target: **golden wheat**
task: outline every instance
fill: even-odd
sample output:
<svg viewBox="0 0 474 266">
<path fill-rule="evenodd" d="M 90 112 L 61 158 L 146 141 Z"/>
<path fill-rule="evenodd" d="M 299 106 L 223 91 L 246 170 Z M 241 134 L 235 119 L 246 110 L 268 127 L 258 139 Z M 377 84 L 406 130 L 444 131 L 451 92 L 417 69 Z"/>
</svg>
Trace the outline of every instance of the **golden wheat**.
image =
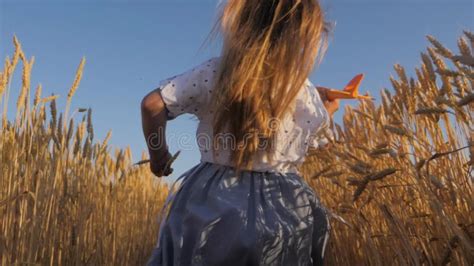
<svg viewBox="0 0 474 266">
<path fill-rule="evenodd" d="M 58 95 L 41 98 L 42 86 L 37 87 L 33 101 L 33 109 L 29 108 L 30 75 L 33 59 L 28 61 L 21 48 L 20 42 L 14 37 L 15 53 L 12 60 L 7 59 L 5 67 L 0 76 L 0 99 L 4 109 L 0 138 L 0 265 L 23 264 L 54 265 L 80 265 L 84 264 L 101 265 L 126 265 L 143 264 L 153 248 L 157 231 L 156 216 L 167 192 L 167 187 L 156 181 L 146 166 L 132 166 L 130 150 L 120 151 L 120 156 L 112 155 L 107 143 L 111 136 L 110 132 L 102 143 L 93 142 L 92 114 L 90 109 L 75 129 L 73 119 L 68 120 L 57 108 Z M 17 104 L 17 119 L 11 122 L 6 119 L 6 107 L 8 100 L 8 89 L 11 85 L 12 75 L 18 63 L 23 63 L 22 84 Z M 67 97 L 67 109 L 81 79 L 84 62 L 83 58 L 79 67 L 73 84 Z M 50 103 L 50 117 L 47 118 L 46 105 Z"/>
<path fill-rule="evenodd" d="M 315 189 L 331 213 L 332 232 L 327 257 L 328 265 L 447 265 L 472 265 L 474 261 L 474 228 L 472 174 L 474 160 L 473 105 L 473 33 L 466 32 L 458 43 L 460 53 L 456 54 L 446 48 L 433 37 L 427 37 L 433 46 L 421 55 L 421 67 L 416 69 L 416 79 L 408 77 L 403 67 L 395 65 L 398 78 L 390 78 L 395 92 L 385 89 L 381 91 L 381 104 L 362 102 L 355 108 L 346 106 L 342 125 L 332 125 L 337 137 L 328 149 L 313 150 L 301 170 L 309 184 Z M 167 188 L 155 180 L 145 165 L 132 163 L 130 148 L 111 150 L 107 143 L 111 137 L 111 131 L 102 142 L 94 142 L 91 109 L 78 108 L 75 112 L 83 114 L 82 120 L 76 122 L 67 115 L 72 97 L 79 85 L 85 61 L 81 61 L 72 86 L 68 93 L 65 115 L 56 108 L 57 95 L 41 98 L 42 87 L 38 86 L 30 109 L 29 84 L 32 62 L 27 60 L 19 41 L 14 37 L 15 52 L 11 60 L 7 58 L 0 74 L 0 101 L 3 106 L 0 147 L 0 264 L 83 265 L 144 265 L 156 240 L 156 216 L 167 194 Z M 24 64 L 20 97 L 17 102 L 17 119 L 9 121 L 6 116 L 11 77 L 19 61 Z M 147 161 L 144 153 L 140 162 Z"/>
<path fill-rule="evenodd" d="M 463 37 L 458 43 L 460 54 L 456 55 L 431 36 L 427 36 L 433 47 L 428 48 L 428 53 L 421 53 L 422 68 L 416 70 L 417 80 L 408 77 L 400 65 L 395 66 L 398 78 L 391 79 L 395 94 L 385 90 L 381 92 L 382 105 L 379 109 L 362 102 L 356 109 L 347 108 L 343 118 L 344 127 L 337 135 L 335 143 L 329 150 L 313 151 L 302 169 L 308 181 L 315 189 L 332 214 L 332 237 L 328 251 L 328 265 L 426 265 L 474 265 L 474 203 L 472 187 L 473 177 L 473 89 L 474 79 L 472 49 Z M 338 165 L 342 175 L 328 177 L 322 171 L 332 165 Z M 466 37 L 473 43 L 473 33 L 465 32 Z M 308 178 L 316 176 L 324 178 Z"/>
</svg>

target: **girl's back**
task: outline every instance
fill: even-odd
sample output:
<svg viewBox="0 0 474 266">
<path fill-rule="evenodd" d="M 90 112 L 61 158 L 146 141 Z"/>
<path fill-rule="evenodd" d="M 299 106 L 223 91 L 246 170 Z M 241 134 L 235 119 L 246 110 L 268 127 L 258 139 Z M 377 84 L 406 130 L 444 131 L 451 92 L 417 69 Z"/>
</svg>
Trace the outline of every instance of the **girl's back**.
<svg viewBox="0 0 474 266">
<path fill-rule="evenodd" d="M 201 161 L 215 163 L 232 166 L 231 152 L 236 145 L 236 140 L 230 132 L 222 132 L 220 136 L 214 139 L 213 124 L 215 111 L 215 105 L 212 104 L 212 95 L 220 58 L 213 58 L 182 74 L 162 81 L 159 88 L 162 98 L 166 105 L 169 120 L 185 113 L 193 114 L 200 120 L 196 135 L 201 154 Z M 252 170 L 287 173 L 298 173 L 297 167 L 303 163 L 308 147 L 316 148 L 329 142 L 327 137 L 332 138 L 332 133 L 329 129 L 330 118 L 317 90 L 310 81 L 306 80 L 304 85 L 296 97 L 295 109 L 281 119 L 274 119 L 270 126 L 279 127 L 270 154 L 262 147 L 260 152 L 254 155 Z M 215 141 L 223 141 L 223 145 L 217 146 Z M 213 145 L 217 150 L 213 153 Z"/>
<path fill-rule="evenodd" d="M 175 181 L 160 215 L 160 227 L 157 245 L 149 261 L 149 265 L 322 265 L 329 232 L 328 212 L 320 203 L 315 193 L 298 173 L 298 167 L 303 161 L 308 148 L 325 145 L 332 136 L 329 126 L 330 116 L 318 92 L 308 79 L 323 46 L 326 29 L 321 9 L 317 0 L 265 0 L 228 0 L 220 18 L 224 42 L 221 56 L 214 58 L 182 74 L 163 81 L 158 89 L 146 96 L 142 103 L 143 128 L 149 149 L 151 170 L 158 176 L 167 175 L 171 172 L 166 162 L 171 158 L 164 134 L 167 121 L 185 113 L 194 114 L 199 120 L 197 140 L 202 160 Z M 180 181 L 177 191 L 172 189 Z"/>
</svg>

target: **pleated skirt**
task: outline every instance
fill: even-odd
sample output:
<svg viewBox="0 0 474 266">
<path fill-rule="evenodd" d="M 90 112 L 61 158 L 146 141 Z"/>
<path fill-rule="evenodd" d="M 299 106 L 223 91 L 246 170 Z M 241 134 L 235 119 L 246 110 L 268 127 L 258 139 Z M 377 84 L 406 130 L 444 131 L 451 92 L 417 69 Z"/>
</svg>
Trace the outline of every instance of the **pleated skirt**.
<svg viewBox="0 0 474 266">
<path fill-rule="evenodd" d="M 251 265 L 323 265 L 325 251 L 329 237 L 330 226 L 327 209 L 321 204 L 318 196 L 298 174 L 283 174 L 268 172 L 244 171 L 241 176 L 237 177 L 233 167 L 206 162 L 201 162 L 178 178 L 179 184 L 176 190 L 170 192 L 161 213 L 158 218 L 160 225 L 157 244 L 146 265 L 172 266 L 197 265 L 209 266 L 216 265 L 234 266 Z"/>
</svg>

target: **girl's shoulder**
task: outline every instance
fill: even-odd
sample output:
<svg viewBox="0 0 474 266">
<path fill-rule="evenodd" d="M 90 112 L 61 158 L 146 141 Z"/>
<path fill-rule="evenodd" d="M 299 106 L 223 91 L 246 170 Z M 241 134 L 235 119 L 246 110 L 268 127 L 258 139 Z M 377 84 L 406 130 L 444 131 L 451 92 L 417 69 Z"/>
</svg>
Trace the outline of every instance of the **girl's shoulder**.
<svg viewBox="0 0 474 266">
<path fill-rule="evenodd" d="M 315 130 L 319 129 L 323 125 L 329 123 L 330 118 L 318 91 L 315 85 L 307 78 L 299 95 L 298 95 L 296 103 L 297 103 L 294 115 L 297 124 L 304 128 L 311 128 Z"/>
<path fill-rule="evenodd" d="M 301 96 L 305 98 L 306 102 L 310 104 L 311 105 L 315 105 L 319 106 L 324 104 L 323 103 L 321 97 L 317 88 L 309 78 L 307 78 L 303 86 Z"/>
<path fill-rule="evenodd" d="M 219 56 L 213 56 L 215 57 L 211 57 L 207 60 L 201 63 L 197 68 L 206 69 L 210 69 L 215 72 L 216 70 L 217 72 L 217 68 L 219 65 L 221 57 Z"/>
</svg>

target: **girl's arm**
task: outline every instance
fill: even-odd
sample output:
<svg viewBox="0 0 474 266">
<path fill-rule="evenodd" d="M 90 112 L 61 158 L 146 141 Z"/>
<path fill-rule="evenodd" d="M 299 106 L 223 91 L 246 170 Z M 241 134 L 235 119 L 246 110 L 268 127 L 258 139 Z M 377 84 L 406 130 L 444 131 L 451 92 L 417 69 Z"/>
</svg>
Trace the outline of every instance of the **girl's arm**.
<svg viewBox="0 0 474 266">
<path fill-rule="evenodd" d="M 161 81 L 159 83 L 159 87 L 144 97 L 141 104 L 142 122 L 143 130 L 150 157 L 150 166 L 153 173 L 158 176 L 169 175 L 173 169 L 165 169 L 172 157 L 168 150 L 165 137 L 166 126 L 166 122 L 186 113 L 195 115 L 199 118 L 201 114 L 207 113 L 209 106 L 209 93 L 212 88 L 210 84 L 215 74 L 218 64 L 218 58 L 213 58 L 183 73 Z"/>
<path fill-rule="evenodd" d="M 318 91 L 325 108 L 327 111 L 329 115 L 330 120 L 334 119 L 333 118 L 334 113 L 338 111 L 339 107 L 339 101 L 338 99 L 332 100 L 328 100 L 328 98 L 326 94 L 327 93 L 327 89 L 322 87 L 316 87 Z M 332 143 L 320 144 L 317 140 L 317 145 L 312 147 L 317 147 L 320 149 L 326 149 L 332 146 Z M 327 137 L 324 138 L 327 139 Z"/>
<path fill-rule="evenodd" d="M 150 157 L 150 169 L 158 177 L 170 175 L 171 171 L 170 168 L 165 169 L 167 163 L 172 157 L 168 150 L 165 137 L 167 117 L 167 111 L 159 90 L 158 89 L 151 92 L 143 98 L 141 104 L 142 126 Z"/>
<path fill-rule="evenodd" d="M 336 100 L 329 101 L 327 95 L 327 89 L 323 87 L 317 87 L 318 92 L 320 93 L 321 99 L 323 102 L 327 110 L 331 117 L 332 118 L 334 113 L 339 109 L 339 99 L 334 99 Z"/>
</svg>

